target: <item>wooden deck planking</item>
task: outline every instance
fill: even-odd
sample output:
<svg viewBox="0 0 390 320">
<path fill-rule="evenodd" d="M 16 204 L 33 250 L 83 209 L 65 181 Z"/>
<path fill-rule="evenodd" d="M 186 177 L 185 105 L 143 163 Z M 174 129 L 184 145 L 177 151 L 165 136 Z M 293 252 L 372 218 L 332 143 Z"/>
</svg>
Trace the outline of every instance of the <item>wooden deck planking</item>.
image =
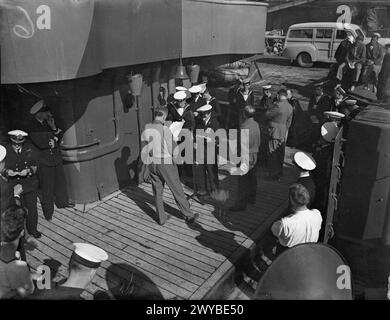
<svg viewBox="0 0 390 320">
<path fill-rule="evenodd" d="M 144 184 L 136 188 L 131 187 L 101 203 L 84 213 L 69 209 L 56 210 L 53 220 L 49 222 L 43 219 L 41 209 L 39 218 L 40 228 L 44 235 L 40 240 L 33 240 L 39 247 L 27 253 L 33 269 L 52 257 L 60 263 L 56 279 L 65 277 L 73 242 L 82 241 L 93 243 L 105 249 L 109 255 L 109 261 L 103 263 L 99 269 L 93 282 L 82 295 L 87 299 L 92 299 L 96 290 L 110 290 L 118 281 L 113 279 L 129 278 L 129 267 L 137 271 L 135 276 L 136 288 L 144 292 L 154 292 L 156 297 L 167 299 L 175 298 L 184 299 L 202 298 L 233 267 L 234 261 L 239 260 L 244 251 L 252 246 L 262 225 L 283 209 L 286 203 L 287 184 L 292 183 L 292 177 L 287 177 L 280 183 L 262 181 L 264 172 L 260 172 L 260 182 L 258 186 L 257 204 L 248 206 L 245 212 L 226 212 L 222 215 L 216 214 L 213 203 L 201 204 L 191 200 L 192 211 L 200 213 L 200 220 L 193 226 L 187 225 L 180 215 L 173 196 L 169 189 L 165 189 L 164 196 L 167 213 L 174 213 L 164 226 L 159 226 L 154 220 L 156 216 L 152 190 L 150 185 Z M 225 206 L 233 204 L 237 184 L 236 177 L 222 178 L 221 187 L 226 190 L 230 190 L 231 197 Z M 184 186 L 186 194 L 191 194 L 191 190 Z"/>
</svg>

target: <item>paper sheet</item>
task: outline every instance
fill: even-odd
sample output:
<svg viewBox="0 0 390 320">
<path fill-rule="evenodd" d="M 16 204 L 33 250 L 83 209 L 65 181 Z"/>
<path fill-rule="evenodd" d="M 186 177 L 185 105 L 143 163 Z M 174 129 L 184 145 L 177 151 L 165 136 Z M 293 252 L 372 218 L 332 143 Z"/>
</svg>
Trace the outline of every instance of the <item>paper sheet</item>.
<svg viewBox="0 0 390 320">
<path fill-rule="evenodd" d="M 178 138 L 181 131 L 183 127 L 184 123 L 184 121 L 180 121 L 182 122 L 173 122 L 169 127 L 170 131 L 171 131 L 175 141 L 178 141 Z"/>
</svg>

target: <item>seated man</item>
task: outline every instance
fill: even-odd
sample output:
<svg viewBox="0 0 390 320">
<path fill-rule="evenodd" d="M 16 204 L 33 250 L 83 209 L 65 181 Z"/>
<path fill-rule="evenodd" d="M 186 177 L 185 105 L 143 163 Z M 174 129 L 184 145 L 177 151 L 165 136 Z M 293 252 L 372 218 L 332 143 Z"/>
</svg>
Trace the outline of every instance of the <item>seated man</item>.
<svg viewBox="0 0 390 320">
<path fill-rule="evenodd" d="M 289 197 L 290 203 L 293 213 L 275 222 L 271 228 L 272 233 L 278 238 L 278 245 L 276 251 L 277 255 L 287 249 L 299 244 L 313 242 L 318 242 L 319 234 L 321 227 L 322 220 L 321 213 L 315 209 L 309 210 L 307 207 L 310 201 L 310 196 L 308 190 L 300 184 L 293 184 L 289 189 Z"/>
<path fill-rule="evenodd" d="M 29 268 L 26 262 L 20 260 L 20 254 L 17 250 L 20 240 L 23 236 L 24 232 L 24 228 L 27 212 L 22 206 L 13 205 L 6 210 L 1 216 L 1 235 L 0 258 L 0 299 L 21 298 L 33 293 L 34 289 L 34 285 L 32 279 Z"/>
</svg>

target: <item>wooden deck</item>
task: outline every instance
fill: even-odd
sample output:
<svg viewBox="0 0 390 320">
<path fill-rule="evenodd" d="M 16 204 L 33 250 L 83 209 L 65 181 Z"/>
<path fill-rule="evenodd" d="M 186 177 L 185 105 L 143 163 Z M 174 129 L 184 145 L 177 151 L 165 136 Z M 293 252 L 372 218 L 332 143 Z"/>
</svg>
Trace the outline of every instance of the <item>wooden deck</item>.
<svg viewBox="0 0 390 320">
<path fill-rule="evenodd" d="M 166 211 L 173 216 L 164 226 L 159 226 L 155 221 L 154 204 L 151 185 L 146 184 L 126 189 L 84 213 L 71 209 L 56 210 L 54 217 L 51 222 L 45 221 L 40 210 L 39 227 L 44 236 L 38 240 L 29 239 L 27 246 L 29 263 L 34 268 L 42 264 L 51 266 L 53 280 L 58 280 L 67 276 L 67 266 L 74 242 L 87 242 L 98 245 L 107 251 L 109 258 L 98 270 L 93 282 L 83 294 L 86 299 L 93 299 L 94 294 L 101 290 L 110 292 L 112 296 L 118 298 L 115 293 L 122 279 L 127 279 L 134 273 L 135 288 L 134 295 L 139 298 L 162 299 L 198 299 L 227 296 L 228 292 L 215 292 L 228 289 L 222 285 L 224 280 L 234 272 L 235 267 L 284 209 L 287 204 L 287 187 L 294 179 L 294 171 L 290 168 L 286 168 L 286 174 L 281 182 L 268 182 L 264 180 L 265 170 L 260 170 L 257 201 L 256 205 L 249 205 L 245 212 L 218 214 L 212 204 L 203 204 L 190 200 L 193 211 L 201 213 L 199 221 L 192 226 L 187 225 L 178 211 L 172 195 L 167 188 L 164 196 Z M 222 188 L 230 190 L 232 196 L 227 205 L 232 204 L 236 191 L 237 177 L 220 175 Z M 186 194 L 191 194 L 191 189 L 185 188 Z"/>
</svg>

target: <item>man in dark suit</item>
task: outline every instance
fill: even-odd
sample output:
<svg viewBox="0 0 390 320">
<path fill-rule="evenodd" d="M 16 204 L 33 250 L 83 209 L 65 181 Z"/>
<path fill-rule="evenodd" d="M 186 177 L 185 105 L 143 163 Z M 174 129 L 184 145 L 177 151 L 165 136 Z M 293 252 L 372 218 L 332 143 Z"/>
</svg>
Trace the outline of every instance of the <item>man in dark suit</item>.
<svg viewBox="0 0 390 320">
<path fill-rule="evenodd" d="M 213 116 L 212 107 L 210 104 L 206 103 L 205 105 L 197 109 L 199 115 L 197 119 L 195 131 L 195 142 L 196 150 L 194 170 L 194 179 L 198 196 L 204 196 L 217 190 L 219 185 L 218 176 L 217 153 L 218 155 L 218 142 L 211 138 L 219 128 L 218 120 Z M 208 153 L 212 151 L 215 153 L 212 159 L 208 159 Z M 203 152 L 199 152 L 201 151 L 200 144 L 203 144 Z"/>
<path fill-rule="evenodd" d="M 308 114 L 311 120 L 312 134 L 311 133 L 312 141 L 310 142 L 314 143 L 319 140 L 320 136 L 320 130 L 322 125 L 326 120 L 323 112 L 331 110 L 331 100 L 329 96 L 324 93 L 323 83 L 320 83 L 315 86 L 315 92 L 312 96 L 309 102 L 308 109 Z"/>
<path fill-rule="evenodd" d="M 339 45 L 335 53 L 335 58 L 337 62 L 338 66 L 336 78 L 338 80 L 339 84 L 341 84 L 343 77 L 345 68 L 349 68 L 349 62 L 351 61 L 352 57 L 352 47 L 355 40 L 353 35 L 349 32 L 347 32 L 346 40 L 345 38 Z"/>
<path fill-rule="evenodd" d="M 257 180 L 257 168 L 258 154 L 261 142 L 261 137 L 259 125 L 254 119 L 255 113 L 255 108 L 249 105 L 244 107 L 243 115 L 244 121 L 241 125 L 241 130 L 248 130 L 248 157 L 249 155 L 248 168 L 239 176 L 238 187 L 238 193 L 236 202 L 234 206 L 230 208 L 230 211 L 244 211 L 248 203 L 255 204 L 256 200 Z M 242 153 L 241 156 L 245 156 Z"/>
<path fill-rule="evenodd" d="M 293 112 L 292 106 L 288 103 L 286 90 L 282 89 L 278 91 L 278 100 L 265 114 L 268 121 L 268 163 L 269 175 L 268 180 L 279 180 L 283 173 L 283 167 L 285 151 L 285 145 L 289 128 L 291 124 Z"/>
<path fill-rule="evenodd" d="M 23 188 L 23 193 L 21 196 L 21 200 L 24 207 L 26 207 L 27 211 L 26 227 L 29 235 L 31 235 L 35 238 L 41 238 L 41 233 L 37 230 L 38 220 L 37 202 L 38 188 L 37 168 L 38 164 L 37 151 L 29 142 L 24 142 L 28 134 L 20 130 L 14 130 L 9 132 L 8 132 L 11 142 L 7 147 L 6 169 L 5 172 L 10 183 L 14 186 L 18 184 L 21 184 Z"/>
<path fill-rule="evenodd" d="M 69 203 L 68 195 L 66 187 L 66 183 L 61 155 L 60 144 L 63 134 L 61 129 L 57 128 L 49 108 L 45 104 L 42 99 L 32 107 L 30 111 L 34 118 L 29 129 L 29 135 L 33 143 L 38 150 L 39 154 L 39 160 L 38 175 L 42 197 L 42 208 L 44 215 L 47 220 L 51 220 L 54 212 L 54 201 L 58 208 L 72 207 L 74 204 Z"/>
</svg>

